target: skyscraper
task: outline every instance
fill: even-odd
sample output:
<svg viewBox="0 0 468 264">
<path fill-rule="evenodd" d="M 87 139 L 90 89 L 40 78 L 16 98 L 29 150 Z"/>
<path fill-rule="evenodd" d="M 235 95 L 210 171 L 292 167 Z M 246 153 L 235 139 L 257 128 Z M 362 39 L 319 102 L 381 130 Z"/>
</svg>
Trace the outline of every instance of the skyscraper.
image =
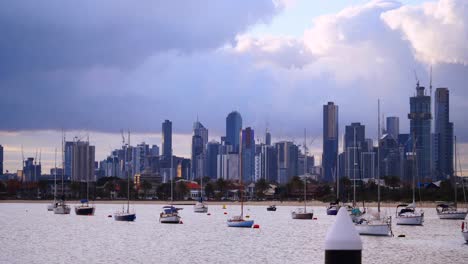
<svg viewBox="0 0 468 264">
<path fill-rule="evenodd" d="M 206 146 L 208 139 L 208 130 L 197 120 L 193 126 L 192 146 L 191 155 L 191 161 L 192 167 L 191 179 L 200 178 L 206 176 L 205 164 L 206 150 Z"/>
<path fill-rule="evenodd" d="M 248 183 L 254 181 L 255 169 L 255 142 L 254 131 L 252 128 L 248 127 L 242 131 L 241 141 L 242 147 L 241 157 L 242 161 L 242 170 L 243 182 Z"/>
<path fill-rule="evenodd" d="M 233 146 L 233 150 L 234 152 L 238 152 L 239 148 L 239 138 L 240 132 L 242 128 L 242 119 L 241 114 L 236 111 L 232 111 L 234 112 L 229 113 L 226 119 L 226 144 L 231 145 Z"/>
<path fill-rule="evenodd" d="M 431 118 L 432 120 L 431 111 L 431 97 L 426 95 L 425 94 L 425 87 L 420 86 L 418 81 L 416 88 L 416 96 L 410 97 L 410 113 L 407 115 L 410 120 L 410 134 L 414 141 L 415 145 L 415 150 L 417 157 L 417 179 L 421 180 L 426 179 L 432 180 L 431 169 Z"/>
<path fill-rule="evenodd" d="M 4 160 L 3 155 L 3 147 L 4 146 L 0 145 L 0 175 L 3 175 L 3 158 Z"/>
<path fill-rule="evenodd" d="M 336 169 L 338 148 L 338 106 L 332 102 L 328 102 L 328 104 L 323 106 L 323 152 L 322 157 L 323 177 L 324 181 L 330 182 L 334 180 L 333 177 L 333 170 Z"/>
<path fill-rule="evenodd" d="M 392 139 L 398 140 L 399 130 L 399 117 L 392 116 L 386 118 L 386 132 L 394 138 Z"/>
<path fill-rule="evenodd" d="M 217 177 L 217 157 L 219 153 L 220 144 L 216 141 L 212 141 L 208 143 L 207 142 L 206 162 L 206 176 L 210 177 L 210 179 L 216 179 Z"/>
<path fill-rule="evenodd" d="M 169 159 L 172 155 L 172 122 L 168 120 L 165 120 L 162 124 L 162 156 L 167 159 Z"/>
<path fill-rule="evenodd" d="M 72 156 L 71 177 L 72 181 L 81 182 L 91 181 L 95 181 L 94 174 L 95 151 L 95 147 L 89 145 L 89 142 L 79 141 L 74 141 L 72 147 Z"/>
<path fill-rule="evenodd" d="M 271 133 L 268 131 L 266 131 L 265 138 L 265 144 L 268 146 L 272 145 L 271 144 Z"/>
<path fill-rule="evenodd" d="M 350 123 L 352 124 L 345 127 L 345 136 L 344 140 L 345 152 L 345 177 L 352 179 L 356 178 L 357 179 L 362 176 L 361 172 L 362 172 L 361 168 L 363 165 L 362 163 L 361 165 L 362 157 L 371 158 L 371 155 L 365 154 L 361 155 L 362 152 L 367 152 L 367 142 L 365 136 L 365 126 L 359 123 Z M 365 163 L 370 163 L 369 161 Z"/>
<path fill-rule="evenodd" d="M 453 174 L 454 169 L 453 166 L 453 123 L 450 122 L 449 109 L 449 90 L 446 88 L 437 88 L 435 92 L 435 124 L 434 147 L 434 151 L 435 173 L 437 178 L 442 179 L 446 179 Z"/>
</svg>

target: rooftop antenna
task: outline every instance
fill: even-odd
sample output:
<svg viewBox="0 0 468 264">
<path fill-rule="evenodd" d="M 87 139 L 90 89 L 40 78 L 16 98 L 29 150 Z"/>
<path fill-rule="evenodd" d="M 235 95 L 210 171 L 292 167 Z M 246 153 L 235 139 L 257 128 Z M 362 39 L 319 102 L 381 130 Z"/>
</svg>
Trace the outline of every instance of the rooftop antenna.
<svg viewBox="0 0 468 264">
<path fill-rule="evenodd" d="M 125 139 L 123 129 L 121 129 L 122 143 L 123 147 L 125 144 Z"/>
<path fill-rule="evenodd" d="M 414 72 L 416 83 L 418 89 L 419 86 L 419 80 L 415 69 Z"/>
<path fill-rule="evenodd" d="M 432 97 L 432 64 L 430 67 L 430 87 L 429 85 L 430 90 L 430 94 Z"/>
<path fill-rule="evenodd" d="M 41 165 L 41 152 L 42 152 L 40 148 L 39 153 L 39 165 Z"/>
</svg>

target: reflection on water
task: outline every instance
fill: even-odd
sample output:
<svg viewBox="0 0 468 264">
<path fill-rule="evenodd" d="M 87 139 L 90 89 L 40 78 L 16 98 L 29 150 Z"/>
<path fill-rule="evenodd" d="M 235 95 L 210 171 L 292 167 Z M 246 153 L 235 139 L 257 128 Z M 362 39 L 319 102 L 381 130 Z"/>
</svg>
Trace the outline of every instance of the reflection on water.
<svg viewBox="0 0 468 264">
<path fill-rule="evenodd" d="M 0 204 L 0 242 L 1 248 L 0 263 L 124 263 L 230 263 L 324 263 L 323 243 L 327 230 L 335 217 L 325 215 L 325 208 L 314 207 L 316 220 L 292 220 L 289 213 L 295 208 L 278 206 L 277 212 L 266 212 L 266 206 L 247 206 L 247 213 L 261 229 L 239 229 L 227 227 L 226 220 L 229 216 L 239 213 L 239 207 L 229 205 L 225 211 L 219 206 L 209 205 L 210 215 L 193 213 L 193 206 L 183 206 L 181 213 L 183 224 L 177 225 L 164 225 L 157 221 L 163 205 L 134 205 L 138 217 L 134 223 L 117 222 L 107 216 L 117 210 L 121 206 L 109 204 L 97 204 L 95 216 L 57 215 L 46 210 L 46 204 Z M 434 208 L 425 208 L 425 225 L 421 227 L 401 226 L 393 226 L 395 237 L 362 237 L 364 245 L 363 263 L 465 263 L 468 258 L 468 245 L 464 243 L 460 231 L 461 221 L 442 221 L 438 219 Z M 393 213 L 395 208 L 388 208 L 388 213 Z M 401 234 L 405 234 L 406 238 L 397 238 Z"/>
</svg>

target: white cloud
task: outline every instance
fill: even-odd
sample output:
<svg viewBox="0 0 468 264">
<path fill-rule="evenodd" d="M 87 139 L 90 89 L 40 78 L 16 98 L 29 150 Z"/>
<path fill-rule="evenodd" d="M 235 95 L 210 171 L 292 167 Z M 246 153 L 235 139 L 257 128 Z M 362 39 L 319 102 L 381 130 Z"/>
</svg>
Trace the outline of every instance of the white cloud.
<svg viewBox="0 0 468 264">
<path fill-rule="evenodd" d="M 398 9 L 392 10 L 382 14 L 382 18 L 388 25 L 391 29 L 400 31 L 403 36 L 409 43 L 413 49 L 416 57 L 423 62 L 432 64 L 443 63 L 456 63 L 468 65 L 468 1 L 464 0 L 441 0 L 437 2 L 427 2 L 420 6 L 404 6 Z"/>
</svg>

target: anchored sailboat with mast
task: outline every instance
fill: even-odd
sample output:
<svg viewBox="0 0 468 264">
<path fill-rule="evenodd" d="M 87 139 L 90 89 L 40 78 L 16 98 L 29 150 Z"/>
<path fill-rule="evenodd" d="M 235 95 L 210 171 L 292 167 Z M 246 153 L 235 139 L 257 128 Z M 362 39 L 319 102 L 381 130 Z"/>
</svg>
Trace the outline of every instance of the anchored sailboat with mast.
<svg viewBox="0 0 468 264">
<path fill-rule="evenodd" d="M 200 186 L 200 196 L 198 201 L 194 206 L 194 212 L 197 213 L 204 213 L 208 212 L 208 206 L 204 203 L 203 198 L 203 177 L 201 177 Z"/>
<path fill-rule="evenodd" d="M 302 208 L 298 208 L 295 210 L 291 212 L 291 215 L 292 219 L 312 219 L 313 217 L 313 210 L 311 209 L 307 210 L 307 159 L 307 155 L 306 134 L 306 130 L 304 130 L 304 154 L 305 158 L 304 167 L 304 179 L 303 177 L 304 183 L 304 207 Z"/>
<path fill-rule="evenodd" d="M 123 204 L 122 210 L 115 213 L 114 216 L 115 221 L 133 221 L 137 218 L 135 212 L 130 212 L 130 205 L 129 207 L 130 201 L 130 173 L 128 170 L 127 152 L 130 148 L 130 132 L 128 132 L 128 144 L 126 147 L 125 143 L 125 139 L 122 131 L 122 140 L 124 151 L 124 161 L 123 165 L 125 173 L 127 176 L 127 206 L 126 211 L 124 206 Z"/>
<path fill-rule="evenodd" d="M 254 220 L 245 220 L 243 214 L 244 210 L 243 197 L 244 190 L 243 181 L 243 165 L 242 158 L 239 159 L 240 165 L 240 177 L 239 196 L 241 204 L 241 210 L 240 215 L 234 216 L 231 218 L 227 220 L 227 223 L 228 227 L 239 227 L 250 228 L 254 225 Z M 239 155 L 241 158 L 243 149 L 242 144 L 243 140 L 242 139 L 242 129 L 240 132 L 240 143 L 241 141 Z"/>
<path fill-rule="evenodd" d="M 90 163 L 91 162 L 90 158 L 89 149 L 89 135 L 86 144 L 86 154 L 87 160 L 85 161 L 86 167 L 85 165 L 86 169 L 85 175 L 87 176 L 86 181 L 86 199 L 82 199 L 81 201 L 81 205 L 77 206 L 75 206 L 75 211 L 76 215 L 87 215 L 89 216 L 94 215 L 95 210 L 95 206 L 91 205 L 89 205 L 89 178 L 92 174 L 93 176 L 93 171 L 92 167 Z M 78 148 L 75 148 L 74 151 L 78 152 Z M 75 142 L 75 146 L 77 147 L 78 142 Z"/>
<path fill-rule="evenodd" d="M 378 159 L 377 168 L 377 197 L 378 203 L 377 214 L 372 215 L 368 212 L 360 219 L 355 224 L 356 229 L 360 235 L 388 236 L 393 235 L 392 230 L 392 220 L 391 216 L 386 217 L 382 217 L 381 212 L 380 201 L 380 164 L 380 101 L 378 101 L 379 124 L 378 127 L 378 146 L 377 161 Z"/>
<path fill-rule="evenodd" d="M 462 210 L 457 207 L 457 195 L 458 197 L 457 190 L 457 183 L 458 179 L 457 172 L 457 160 L 460 167 L 460 173 L 461 171 L 461 165 L 457 157 L 457 144 L 456 137 L 454 137 L 455 167 L 454 174 L 452 178 L 454 189 L 454 204 L 446 203 L 438 204 L 436 208 L 437 213 L 440 219 L 463 220 L 465 219 L 468 213 L 468 209 Z M 462 180 L 462 187 L 465 200 L 466 205 L 466 198 L 464 188 L 464 183 Z"/>
<path fill-rule="evenodd" d="M 55 152 L 54 169 L 54 200 L 52 204 L 48 205 L 48 211 L 54 211 L 58 204 L 57 203 L 56 197 L 57 199 L 57 191 L 56 193 L 57 187 L 57 167 L 56 161 L 57 159 L 57 150 L 55 147 Z"/>
<path fill-rule="evenodd" d="M 417 168 L 417 158 L 416 143 L 416 139 L 413 134 L 413 149 L 411 153 L 410 153 L 413 160 L 412 181 L 412 204 L 401 204 L 397 206 L 396 211 L 396 225 L 422 225 L 424 221 L 424 211 L 416 209 L 415 196 L 415 179 L 418 173 Z"/>
<path fill-rule="evenodd" d="M 61 186 L 62 190 L 61 200 L 57 203 L 57 205 L 54 209 L 54 214 L 70 214 L 71 209 L 70 206 L 65 203 L 64 184 L 64 174 L 65 166 L 64 151 L 64 147 L 65 137 L 63 133 L 62 144 L 62 182 Z"/>
<path fill-rule="evenodd" d="M 171 202 L 169 206 L 164 206 L 163 208 L 163 212 L 160 213 L 160 220 L 159 218 L 160 223 L 175 224 L 179 224 L 181 220 L 181 216 L 180 218 L 178 211 L 181 209 L 173 206 L 173 159 L 172 150 L 171 153 L 171 168 L 170 172 L 171 178 Z"/>
</svg>

